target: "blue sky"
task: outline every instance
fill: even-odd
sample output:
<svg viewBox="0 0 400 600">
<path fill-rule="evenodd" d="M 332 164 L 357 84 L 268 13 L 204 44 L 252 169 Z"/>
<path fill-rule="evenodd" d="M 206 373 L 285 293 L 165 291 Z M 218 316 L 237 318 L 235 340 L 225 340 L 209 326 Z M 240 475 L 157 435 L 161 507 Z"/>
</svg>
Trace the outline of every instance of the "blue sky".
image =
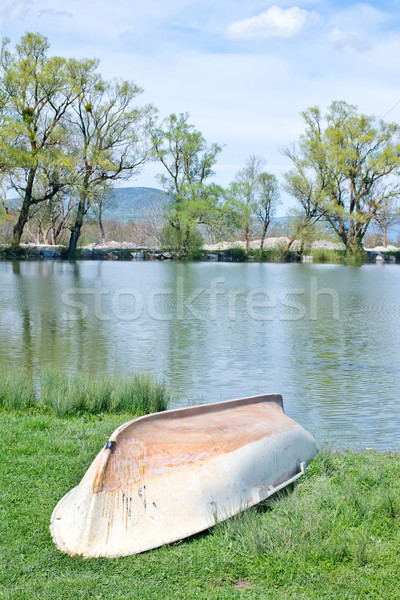
<svg viewBox="0 0 400 600">
<path fill-rule="evenodd" d="M 162 117 L 171 112 L 189 112 L 191 121 L 210 141 L 226 145 L 217 165 L 215 181 L 226 186 L 252 153 L 262 155 L 266 161 L 266 169 L 280 177 L 290 166 L 279 149 L 295 142 L 303 128 L 300 112 L 313 104 L 325 109 L 332 100 L 344 100 L 357 105 L 364 112 L 400 122 L 400 26 L 400 8 L 396 0 L 362 2 L 313 0 L 296 1 L 182 0 L 97 0 L 90 2 L 83 0 L 0 0 L 0 35 L 10 37 L 13 46 L 25 31 L 38 31 L 49 38 L 51 53 L 67 56 L 101 58 L 100 70 L 106 78 L 119 77 L 133 80 L 145 89 L 141 101 L 155 103 Z M 158 169 L 154 164 L 146 169 L 131 185 L 158 186 L 154 177 Z M 282 215 L 291 201 L 286 197 Z"/>
</svg>

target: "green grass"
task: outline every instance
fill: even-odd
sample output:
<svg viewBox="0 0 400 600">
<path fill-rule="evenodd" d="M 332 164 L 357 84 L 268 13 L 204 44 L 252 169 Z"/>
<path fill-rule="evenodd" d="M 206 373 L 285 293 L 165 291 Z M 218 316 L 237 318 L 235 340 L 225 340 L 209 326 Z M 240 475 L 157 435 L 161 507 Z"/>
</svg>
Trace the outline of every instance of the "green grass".
<svg viewBox="0 0 400 600">
<path fill-rule="evenodd" d="M 261 262 L 275 262 L 284 261 L 284 247 L 279 247 L 275 248 L 267 248 L 263 249 L 261 257 Z M 249 256 L 252 257 L 255 261 L 259 261 L 260 253 L 259 249 L 249 249 Z"/>
<path fill-rule="evenodd" d="M 25 408 L 29 408 L 35 405 L 36 401 L 33 382 L 27 373 L 21 370 L 0 369 L 0 408 L 4 408 L 10 410 L 22 410 Z"/>
<path fill-rule="evenodd" d="M 82 413 L 93 414 L 108 412 L 115 413 L 128 412 L 132 415 L 140 415 L 167 410 L 170 396 L 166 386 L 149 375 L 140 373 L 128 378 L 105 376 L 93 376 L 82 373 L 69 374 L 52 368 L 42 370 L 36 383 L 25 371 L 0 371 L 0 407 L 10 410 L 28 410 L 35 407 L 37 411 L 50 412 L 58 416 L 78 415 Z"/>
<path fill-rule="evenodd" d="M 63 418 L 50 414 L 35 414 L 36 408 L 29 413 L 0 411 L 0 434 L 2 458 L 0 465 L 0 598 L 10 600 L 138 599 L 142 600 L 197 599 L 211 600 L 252 599 L 374 599 L 399 597 L 400 569 L 400 455 L 369 452 L 338 454 L 322 451 L 313 462 L 306 476 L 288 490 L 210 530 L 181 542 L 139 555 L 116 559 L 84 559 L 65 555 L 55 548 L 49 532 L 50 516 L 57 501 L 80 480 L 106 439 L 129 415 L 85 415 Z"/>
<path fill-rule="evenodd" d="M 304 254 L 311 255 L 314 263 L 326 263 L 343 264 L 349 266 L 359 266 L 369 261 L 366 253 L 350 255 L 345 250 L 329 249 L 311 249 Z"/>
<path fill-rule="evenodd" d="M 318 263 L 340 263 L 345 264 L 348 258 L 345 250 L 318 249 L 311 249 L 309 252 L 313 259 L 313 262 Z"/>
</svg>

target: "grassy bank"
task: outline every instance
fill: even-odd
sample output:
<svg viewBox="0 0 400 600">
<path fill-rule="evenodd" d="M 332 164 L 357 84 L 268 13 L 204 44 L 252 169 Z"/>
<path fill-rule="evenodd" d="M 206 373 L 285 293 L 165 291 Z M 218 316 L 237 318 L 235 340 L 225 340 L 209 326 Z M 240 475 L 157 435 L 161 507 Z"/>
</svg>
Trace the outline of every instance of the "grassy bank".
<svg viewBox="0 0 400 600">
<path fill-rule="evenodd" d="M 166 410 L 169 403 L 169 393 L 165 385 L 147 374 L 139 373 L 129 377 L 112 376 L 106 375 L 96 377 L 82 373 L 71 374 L 49 368 L 42 370 L 36 380 L 24 371 L 0 369 L 0 409 L 53 413 L 58 416 L 65 416 L 85 414 L 114 413 L 120 413 L 125 412 L 136 416 Z"/>
<path fill-rule="evenodd" d="M 400 577 L 400 455 L 369 452 L 354 454 L 335 454 L 322 451 L 313 462 L 307 475 L 289 490 L 251 510 L 209 531 L 178 543 L 139 555 L 113 560 L 72 558 L 57 551 L 50 537 L 49 522 L 52 510 L 59 499 L 78 482 L 110 433 L 131 415 L 83 415 L 79 417 L 60 418 L 52 414 L 33 414 L 1 410 L 0 415 L 0 434 L 2 458 L 0 465 L 0 540 L 0 598 L 27 600 L 107 599 L 136 598 L 143 600 L 180 600 L 198 598 L 210 600 L 253 599 L 373 599 L 398 597 Z"/>
</svg>

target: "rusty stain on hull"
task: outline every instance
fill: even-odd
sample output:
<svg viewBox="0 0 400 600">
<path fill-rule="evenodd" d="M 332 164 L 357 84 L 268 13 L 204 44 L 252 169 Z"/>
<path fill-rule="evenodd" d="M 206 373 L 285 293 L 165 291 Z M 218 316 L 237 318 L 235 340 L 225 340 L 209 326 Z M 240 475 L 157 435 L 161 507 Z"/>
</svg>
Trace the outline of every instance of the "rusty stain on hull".
<svg viewBox="0 0 400 600">
<path fill-rule="evenodd" d="M 317 451 L 313 437 L 284 413 L 281 395 L 266 395 L 148 415 L 124 424 L 115 431 L 90 467 L 79 485 L 66 495 L 55 508 L 51 520 L 51 532 L 57 547 L 65 552 L 87 556 L 120 556 L 141 552 L 183 538 L 200 531 L 264 499 L 276 490 L 301 475 L 303 463 L 308 463 Z"/>
</svg>

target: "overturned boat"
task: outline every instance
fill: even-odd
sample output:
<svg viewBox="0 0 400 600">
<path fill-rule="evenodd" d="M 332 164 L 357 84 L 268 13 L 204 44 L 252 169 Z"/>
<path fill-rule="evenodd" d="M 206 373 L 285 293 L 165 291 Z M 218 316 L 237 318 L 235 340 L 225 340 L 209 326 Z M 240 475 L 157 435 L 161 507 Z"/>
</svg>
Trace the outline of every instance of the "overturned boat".
<svg viewBox="0 0 400 600">
<path fill-rule="evenodd" d="M 312 436 L 284 413 L 281 395 L 266 395 L 168 411 L 137 418 L 117 428 L 96 458 L 79 484 L 61 499 L 53 511 L 50 527 L 53 539 L 59 549 L 73 555 L 77 554 L 87 557 L 115 557 L 139 553 L 195 534 L 263 500 L 301 476 L 306 466 L 316 453 L 316 445 Z"/>
</svg>

